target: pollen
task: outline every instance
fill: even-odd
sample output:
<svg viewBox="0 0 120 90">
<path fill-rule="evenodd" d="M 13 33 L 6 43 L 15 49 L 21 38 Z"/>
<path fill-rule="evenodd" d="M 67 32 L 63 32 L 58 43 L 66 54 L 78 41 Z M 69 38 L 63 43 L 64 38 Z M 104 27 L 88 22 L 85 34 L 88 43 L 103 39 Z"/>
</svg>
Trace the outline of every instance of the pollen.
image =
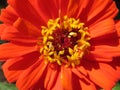
<svg viewBox="0 0 120 90">
<path fill-rule="evenodd" d="M 74 66 L 79 65 L 84 55 L 89 52 L 88 48 L 91 46 L 89 42 L 90 38 L 89 32 L 88 31 L 88 27 L 85 27 L 84 23 L 82 22 L 78 19 L 73 18 L 69 18 L 66 16 L 65 15 L 62 19 L 60 18 L 54 19 L 56 20 L 50 19 L 48 22 L 46 26 L 42 26 L 41 28 L 42 38 L 42 44 L 41 42 L 42 48 L 40 48 L 40 53 L 44 55 L 45 59 L 48 63 L 57 63 L 59 65 L 65 65 L 67 67 L 76 67 Z"/>
</svg>

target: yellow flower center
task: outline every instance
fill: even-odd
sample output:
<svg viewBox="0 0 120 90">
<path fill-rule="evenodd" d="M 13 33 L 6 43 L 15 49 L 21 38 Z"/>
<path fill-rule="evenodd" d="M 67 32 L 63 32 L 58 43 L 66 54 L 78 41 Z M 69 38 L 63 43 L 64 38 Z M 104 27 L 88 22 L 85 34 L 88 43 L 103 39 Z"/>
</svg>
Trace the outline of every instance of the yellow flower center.
<svg viewBox="0 0 120 90">
<path fill-rule="evenodd" d="M 80 20 L 79 19 L 69 18 L 66 16 L 64 16 L 62 20 L 59 18 L 58 18 L 54 20 L 50 19 L 47 24 L 47 27 L 43 26 L 42 27 L 41 26 L 42 30 L 41 32 L 43 37 L 42 40 L 42 46 L 44 47 L 40 48 L 40 53 L 44 55 L 47 62 L 53 63 L 57 63 L 59 65 L 66 65 L 66 67 L 73 66 L 71 67 L 76 67 L 74 66 L 79 65 L 82 58 L 85 53 L 88 52 L 88 47 L 90 47 L 90 43 L 88 42 L 90 39 L 89 32 L 87 27 L 84 27 L 84 23 L 80 22 Z"/>
</svg>

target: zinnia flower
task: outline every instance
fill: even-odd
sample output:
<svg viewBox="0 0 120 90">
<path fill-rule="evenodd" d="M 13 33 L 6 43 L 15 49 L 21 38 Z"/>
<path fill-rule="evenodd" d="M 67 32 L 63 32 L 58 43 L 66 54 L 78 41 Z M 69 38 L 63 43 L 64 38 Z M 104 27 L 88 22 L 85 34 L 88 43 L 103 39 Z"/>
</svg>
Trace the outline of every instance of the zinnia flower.
<svg viewBox="0 0 120 90">
<path fill-rule="evenodd" d="M 112 88 L 120 78 L 120 60 L 118 59 L 120 55 L 120 44 L 119 40 L 120 32 L 120 21 L 114 21 L 114 17 L 115 17 L 118 11 L 115 4 L 116 3 L 112 0 L 55 0 L 8 0 L 8 5 L 6 9 L 3 9 L 0 18 L 0 20 L 4 23 L 0 25 L 0 35 L 1 39 L 9 42 L 4 44 L 0 45 L 0 60 L 5 62 L 3 66 L 3 69 L 5 76 L 9 82 L 15 82 L 19 90 L 99 90 L 101 87 L 105 90 L 111 90 Z"/>
</svg>

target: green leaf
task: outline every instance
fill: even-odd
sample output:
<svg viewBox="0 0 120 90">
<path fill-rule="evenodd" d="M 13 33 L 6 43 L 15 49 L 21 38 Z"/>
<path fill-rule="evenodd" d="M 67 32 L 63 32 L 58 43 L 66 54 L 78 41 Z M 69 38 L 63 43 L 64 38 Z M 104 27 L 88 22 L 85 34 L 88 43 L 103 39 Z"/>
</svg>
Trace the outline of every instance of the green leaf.
<svg viewBox="0 0 120 90">
<path fill-rule="evenodd" d="M 0 82 L 0 90 L 18 90 L 15 86 L 14 84 L 10 84 L 6 82 Z"/>
<path fill-rule="evenodd" d="M 117 85 L 111 90 L 120 90 L 120 83 L 115 84 Z"/>
</svg>

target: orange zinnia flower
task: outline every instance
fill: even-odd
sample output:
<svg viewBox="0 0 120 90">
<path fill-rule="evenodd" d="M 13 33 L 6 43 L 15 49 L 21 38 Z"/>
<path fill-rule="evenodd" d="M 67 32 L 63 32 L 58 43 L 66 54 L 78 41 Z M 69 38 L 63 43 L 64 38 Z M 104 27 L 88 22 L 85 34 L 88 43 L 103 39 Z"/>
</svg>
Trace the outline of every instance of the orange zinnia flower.
<svg viewBox="0 0 120 90">
<path fill-rule="evenodd" d="M 120 78 L 120 65 L 118 64 L 120 61 L 119 59 L 117 59 L 120 55 L 120 44 L 119 40 L 120 32 L 120 21 L 114 21 L 114 18 L 118 11 L 113 0 L 52 0 L 8 0 L 8 5 L 6 9 L 3 9 L 0 18 L 0 20 L 4 22 L 0 26 L 0 34 L 1 40 L 5 40 L 10 42 L 0 45 L 0 57 L 1 61 L 5 61 L 4 66 L 3 64 L 3 69 L 5 76 L 9 82 L 15 82 L 19 90 L 97 90 L 101 88 L 106 90 L 110 90 Z"/>
</svg>

